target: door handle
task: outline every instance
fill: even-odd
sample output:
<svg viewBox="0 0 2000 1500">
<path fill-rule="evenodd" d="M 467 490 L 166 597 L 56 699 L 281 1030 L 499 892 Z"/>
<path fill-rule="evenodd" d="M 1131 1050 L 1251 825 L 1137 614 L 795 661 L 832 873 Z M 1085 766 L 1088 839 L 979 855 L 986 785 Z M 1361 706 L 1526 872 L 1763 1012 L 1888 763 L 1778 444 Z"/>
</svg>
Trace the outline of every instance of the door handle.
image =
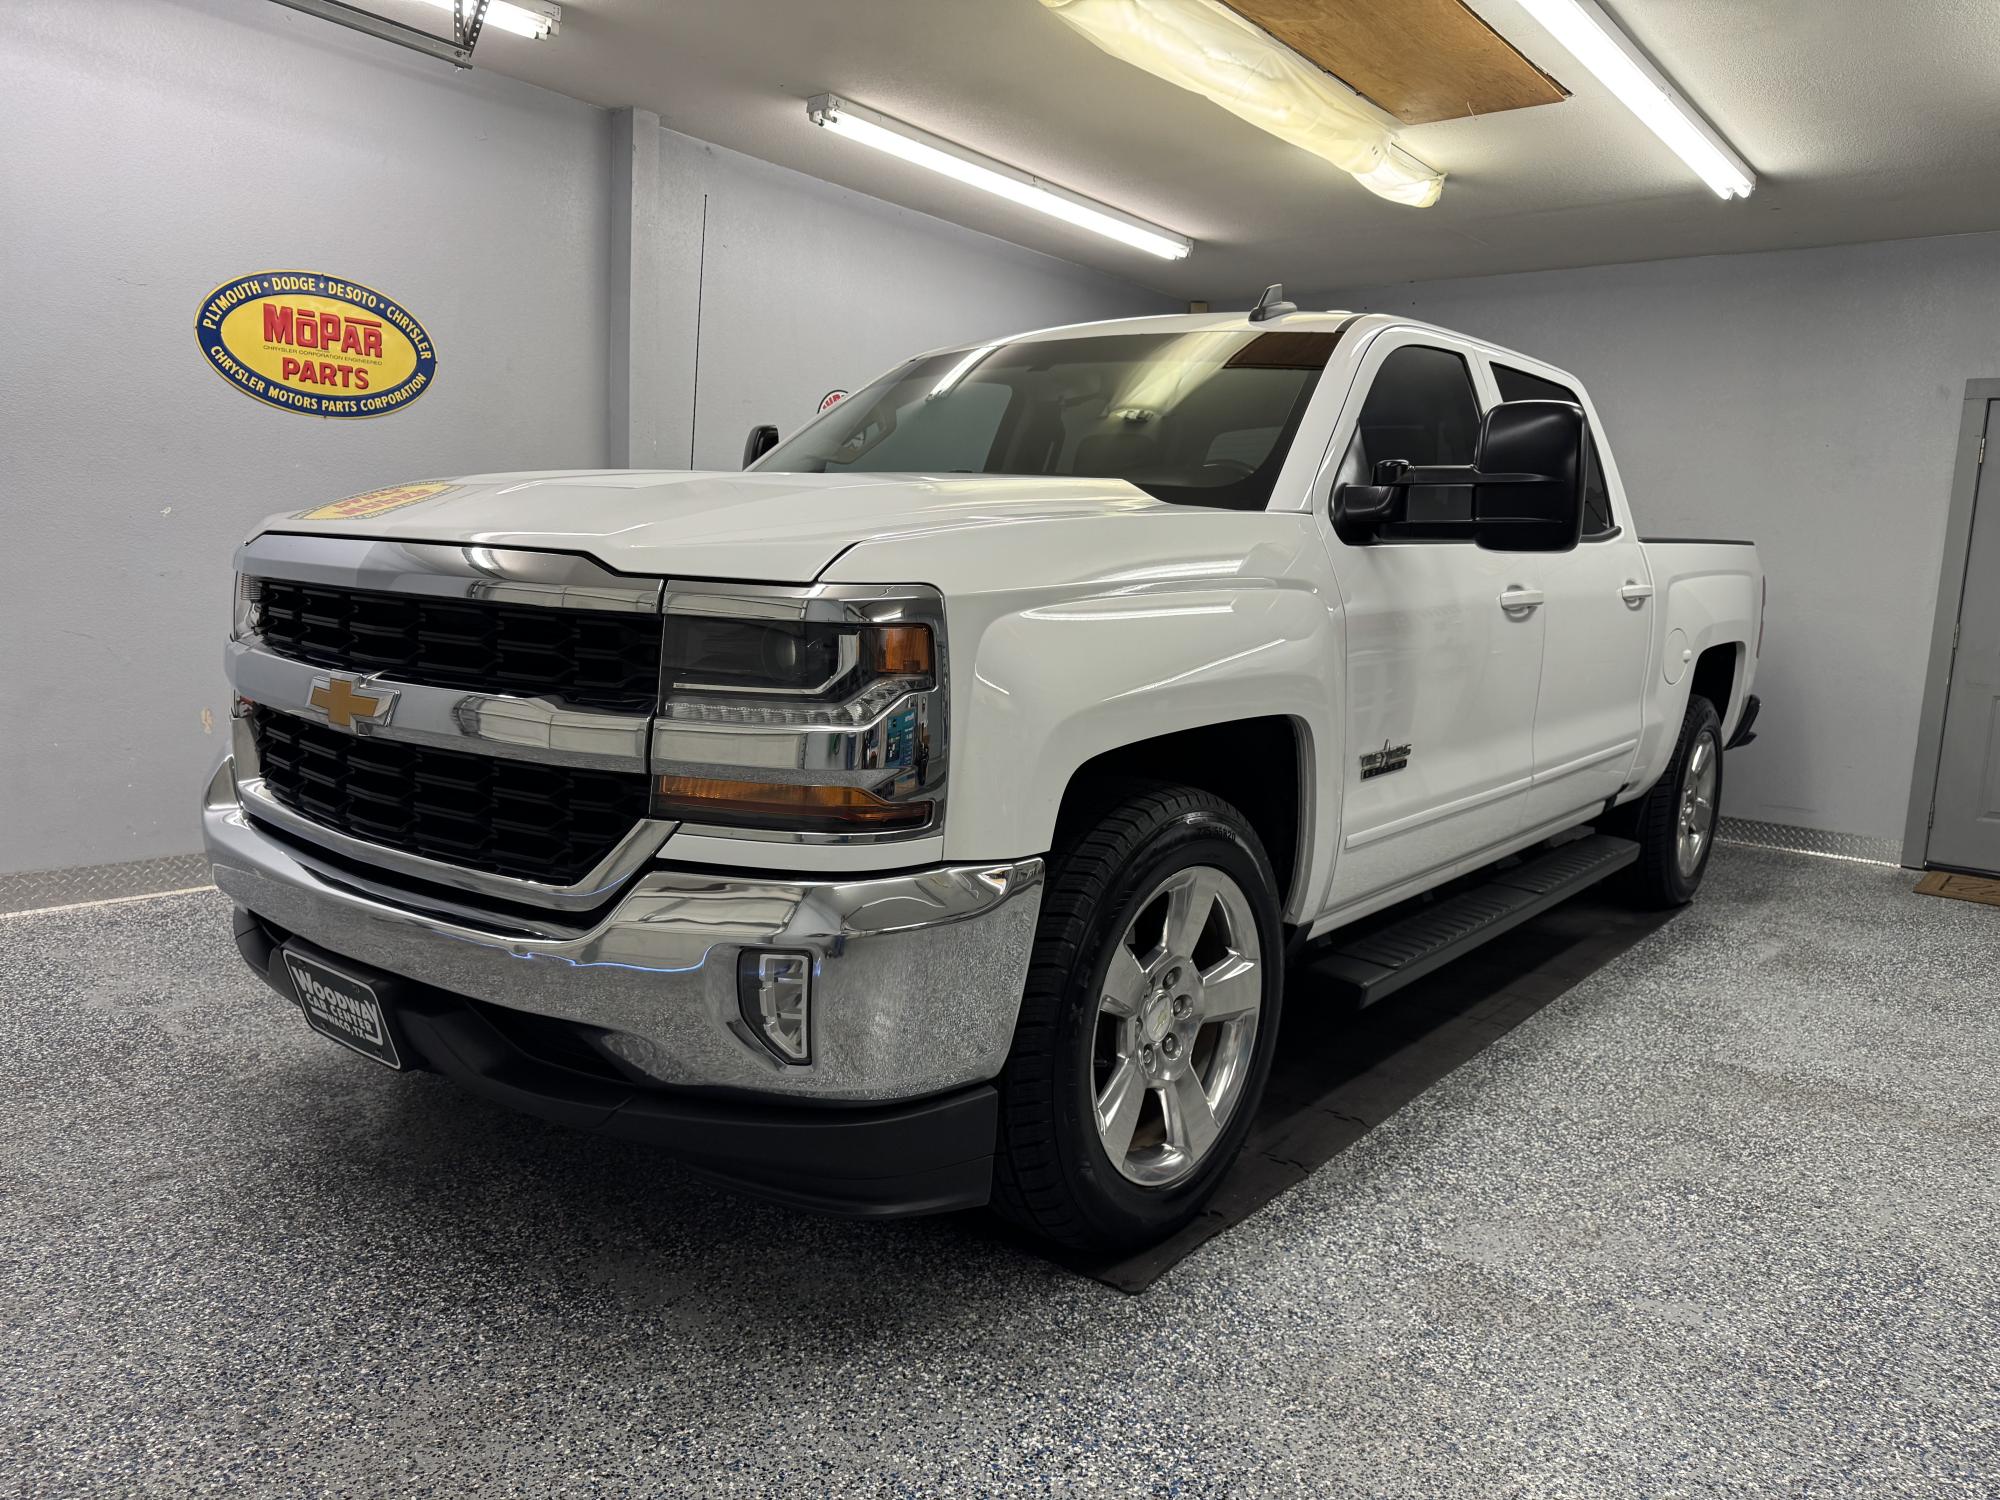
<svg viewBox="0 0 2000 1500">
<path fill-rule="evenodd" d="M 1651 584 L 1628 580 L 1618 591 L 1620 598 L 1627 603 L 1636 605 L 1654 594 L 1654 588 Z"/>
<path fill-rule="evenodd" d="M 1526 613 L 1541 605 L 1545 599 L 1544 591 L 1516 586 L 1503 591 L 1499 596 L 1500 608 L 1509 613 Z"/>
</svg>

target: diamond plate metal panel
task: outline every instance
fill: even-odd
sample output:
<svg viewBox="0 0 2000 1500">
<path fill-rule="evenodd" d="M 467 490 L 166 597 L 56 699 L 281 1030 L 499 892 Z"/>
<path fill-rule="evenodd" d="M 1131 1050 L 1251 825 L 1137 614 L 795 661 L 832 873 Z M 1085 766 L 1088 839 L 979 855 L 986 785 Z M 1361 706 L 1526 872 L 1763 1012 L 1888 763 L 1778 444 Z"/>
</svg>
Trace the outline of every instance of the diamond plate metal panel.
<svg viewBox="0 0 2000 1500">
<path fill-rule="evenodd" d="M 196 853 L 129 862 L 63 869 L 0 873 L 0 914 L 162 893 L 212 884 L 206 858 Z"/>
<path fill-rule="evenodd" d="M 1725 816 L 1718 820 L 1717 837 L 1721 842 L 1774 849 L 1857 862 L 1897 866 L 1901 863 L 1901 841 L 1814 829 L 1773 822 Z"/>
</svg>

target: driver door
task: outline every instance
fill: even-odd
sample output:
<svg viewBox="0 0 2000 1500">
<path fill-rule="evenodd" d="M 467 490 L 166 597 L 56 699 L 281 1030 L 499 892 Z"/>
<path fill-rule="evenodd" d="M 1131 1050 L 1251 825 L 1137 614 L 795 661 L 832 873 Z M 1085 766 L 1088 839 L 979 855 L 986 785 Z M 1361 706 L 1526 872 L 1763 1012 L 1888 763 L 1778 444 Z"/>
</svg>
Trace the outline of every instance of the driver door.
<svg viewBox="0 0 2000 1500">
<path fill-rule="evenodd" d="M 1343 544 L 1326 521 L 1330 490 L 1320 496 L 1322 522 L 1346 616 L 1346 756 L 1342 765 L 1341 838 L 1327 910 L 1398 900 L 1453 864 L 1503 845 L 1523 828 L 1534 769 L 1534 723 L 1544 647 L 1543 611 L 1534 603 L 1536 555 L 1487 551 L 1447 529 L 1398 539 L 1393 529 L 1368 545 Z M 1372 346 L 1335 432 L 1338 483 L 1367 482 L 1376 461 L 1397 457 L 1418 465 L 1469 464 L 1474 460 L 1482 413 L 1472 352 L 1431 331 L 1388 330 Z M 1468 488 L 1413 488 L 1408 515 L 1432 522 L 1471 517 Z"/>
</svg>

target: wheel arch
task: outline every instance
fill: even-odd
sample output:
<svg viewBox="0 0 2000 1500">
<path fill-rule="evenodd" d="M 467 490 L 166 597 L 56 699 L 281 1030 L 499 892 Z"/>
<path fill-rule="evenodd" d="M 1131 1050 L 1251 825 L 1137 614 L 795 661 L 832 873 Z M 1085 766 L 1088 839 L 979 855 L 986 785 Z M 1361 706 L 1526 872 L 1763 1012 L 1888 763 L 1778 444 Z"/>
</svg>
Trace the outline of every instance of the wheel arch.
<svg viewBox="0 0 2000 1500">
<path fill-rule="evenodd" d="M 1747 646 L 1746 642 L 1725 640 L 1708 645 L 1699 653 L 1690 676 L 1690 694 L 1706 697 L 1715 707 L 1724 727 L 1725 737 L 1732 731 L 1733 711 L 1739 707 L 1736 696 Z"/>
<path fill-rule="evenodd" d="M 1236 806 L 1256 832 L 1273 869 L 1280 911 L 1290 912 L 1308 877 L 1314 772 L 1311 730 L 1304 720 L 1290 715 L 1274 714 L 1202 724 L 1112 747 L 1077 765 L 1064 789 L 1056 820 L 1056 839 L 1088 818 L 1092 809 L 1113 797 L 1121 783 L 1152 782 L 1194 786 Z"/>
</svg>

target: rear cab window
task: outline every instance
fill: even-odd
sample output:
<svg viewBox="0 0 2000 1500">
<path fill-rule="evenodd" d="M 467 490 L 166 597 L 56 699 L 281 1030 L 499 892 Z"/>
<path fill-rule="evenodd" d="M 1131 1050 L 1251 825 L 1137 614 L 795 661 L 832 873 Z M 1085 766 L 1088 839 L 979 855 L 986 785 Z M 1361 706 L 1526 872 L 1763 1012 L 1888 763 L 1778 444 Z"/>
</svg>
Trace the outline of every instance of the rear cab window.
<svg viewBox="0 0 2000 1500">
<path fill-rule="evenodd" d="M 1606 479 L 1593 432 L 1587 428 L 1584 460 L 1585 514 L 1582 532 L 1582 540 L 1607 538 L 1618 532 Z M 1496 361 L 1490 366 L 1501 400 L 1551 400 L 1583 405 L 1574 389 L 1555 381 Z"/>
</svg>

